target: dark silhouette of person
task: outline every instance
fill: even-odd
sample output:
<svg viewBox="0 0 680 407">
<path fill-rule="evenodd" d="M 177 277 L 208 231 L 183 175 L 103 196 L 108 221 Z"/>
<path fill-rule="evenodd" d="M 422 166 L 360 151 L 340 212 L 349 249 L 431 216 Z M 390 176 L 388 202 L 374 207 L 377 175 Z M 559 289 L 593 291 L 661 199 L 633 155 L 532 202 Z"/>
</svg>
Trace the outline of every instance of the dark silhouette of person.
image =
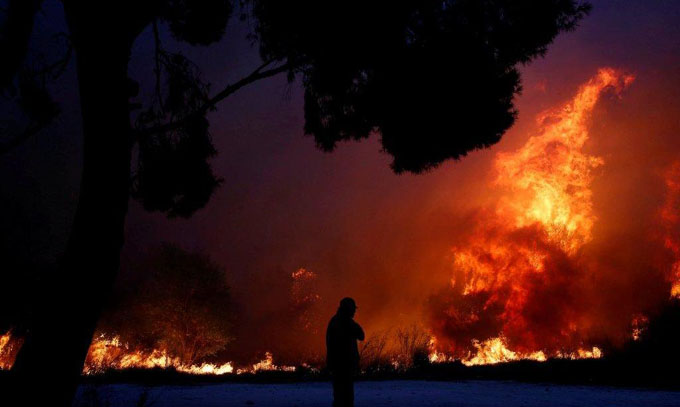
<svg viewBox="0 0 680 407">
<path fill-rule="evenodd" d="M 327 366 L 331 374 L 333 386 L 333 407 L 350 407 L 354 405 L 354 377 L 359 368 L 359 356 L 357 340 L 363 341 L 365 337 L 362 327 L 353 319 L 357 308 L 355 301 L 351 298 L 347 297 L 341 300 L 338 310 L 329 322 L 326 333 L 327 359 Z"/>
</svg>

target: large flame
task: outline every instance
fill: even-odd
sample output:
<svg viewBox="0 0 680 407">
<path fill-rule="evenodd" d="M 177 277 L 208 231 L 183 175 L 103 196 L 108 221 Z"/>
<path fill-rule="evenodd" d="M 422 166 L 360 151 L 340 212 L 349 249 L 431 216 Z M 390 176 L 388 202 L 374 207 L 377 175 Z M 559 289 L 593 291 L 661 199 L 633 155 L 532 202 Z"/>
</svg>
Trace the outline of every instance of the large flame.
<svg viewBox="0 0 680 407">
<path fill-rule="evenodd" d="M 511 220 L 516 229 L 537 224 L 545 231 L 549 241 L 558 244 L 567 254 L 572 254 L 591 239 L 591 232 L 596 219 L 592 212 L 592 190 L 593 170 L 604 163 L 602 158 L 584 153 L 582 149 L 589 137 L 587 119 L 604 90 L 611 89 L 619 92 L 633 81 L 633 76 L 622 74 L 612 69 L 601 69 L 596 76 L 583 86 L 572 100 L 558 109 L 545 112 L 538 116 L 537 123 L 541 128 L 539 134 L 531 137 L 521 149 L 511 153 L 499 153 L 496 161 L 497 177 L 496 183 L 509 193 L 500 201 L 496 210 L 504 222 Z M 539 257 L 534 259 L 536 266 L 540 265 Z"/>
<path fill-rule="evenodd" d="M 583 149 L 589 137 L 587 120 L 604 91 L 612 91 L 618 93 L 632 83 L 634 77 L 606 67 L 582 86 L 571 100 L 559 108 L 542 113 L 537 118 L 538 131 L 518 151 L 498 153 L 495 163 L 496 177 L 493 186 L 501 195 L 493 207 L 480 209 L 473 217 L 469 235 L 454 247 L 452 285 L 434 300 L 436 312 L 433 323 L 435 334 L 448 339 L 449 350 L 467 364 L 493 363 L 519 359 L 544 360 L 548 357 L 592 357 L 601 355 L 598 348 L 589 349 L 583 329 L 589 323 L 573 299 L 577 295 L 569 290 L 570 282 L 585 272 L 579 264 L 579 254 L 582 247 L 591 241 L 593 228 L 597 220 L 593 210 L 591 186 L 595 170 L 604 164 L 603 158 L 586 153 Z M 554 307 L 553 300 L 570 306 Z"/>
</svg>

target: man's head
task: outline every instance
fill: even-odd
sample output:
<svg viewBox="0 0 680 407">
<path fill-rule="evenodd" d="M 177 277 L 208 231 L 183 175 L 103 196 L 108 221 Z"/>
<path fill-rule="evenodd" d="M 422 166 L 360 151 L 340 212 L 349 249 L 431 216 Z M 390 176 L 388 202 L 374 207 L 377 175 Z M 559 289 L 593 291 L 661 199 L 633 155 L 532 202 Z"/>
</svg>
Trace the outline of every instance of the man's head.
<svg viewBox="0 0 680 407">
<path fill-rule="evenodd" d="M 338 309 L 338 313 L 344 315 L 348 315 L 346 316 L 352 317 L 354 316 L 357 308 L 355 301 L 352 298 L 348 297 L 344 297 L 340 302 L 339 308 Z"/>
</svg>

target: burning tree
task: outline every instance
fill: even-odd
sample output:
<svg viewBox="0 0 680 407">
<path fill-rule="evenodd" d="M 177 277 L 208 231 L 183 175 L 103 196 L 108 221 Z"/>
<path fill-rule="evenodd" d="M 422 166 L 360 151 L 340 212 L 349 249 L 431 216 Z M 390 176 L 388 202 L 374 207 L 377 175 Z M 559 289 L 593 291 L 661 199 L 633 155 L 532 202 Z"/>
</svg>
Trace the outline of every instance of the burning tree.
<svg viewBox="0 0 680 407">
<path fill-rule="evenodd" d="M 259 312 L 258 319 L 252 319 L 243 324 L 260 327 L 264 326 L 275 334 L 264 338 L 259 333 L 248 330 L 238 337 L 239 341 L 249 342 L 240 344 L 240 348 L 245 349 L 245 354 L 251 357 L 255 354 L 259 357 L 264 352 L 272 352 L 277 358 L 277 362 L 282 362 L 299 366 L 310 361 L 317 361 L 320 357 L 316 350 L 321 348 L 323 323 L 320 313 L 321 298 L 318 285 L 319 281 L 318 274 L 307 268 L 300 268 L 291 272 L 280 270 L 272 276 L 268 274 L 266 283 L 270 286 L 272 290 L 286 295 L 273 295 L 267 298 L 268 303 Z"/>
<path fill-rule="evenodd" d="M 315 334 L 319 332 L 321 325 L 318 313 L 315 307 L 321 299 L 315 284 L 317 281 L 317 274 L 304 268 L 301 268 L 291 274 L 292 282 L 290 290 L 291 314 L 297 316 L 296 325 L 303 331 L 309 334 Z"/>
</svg>

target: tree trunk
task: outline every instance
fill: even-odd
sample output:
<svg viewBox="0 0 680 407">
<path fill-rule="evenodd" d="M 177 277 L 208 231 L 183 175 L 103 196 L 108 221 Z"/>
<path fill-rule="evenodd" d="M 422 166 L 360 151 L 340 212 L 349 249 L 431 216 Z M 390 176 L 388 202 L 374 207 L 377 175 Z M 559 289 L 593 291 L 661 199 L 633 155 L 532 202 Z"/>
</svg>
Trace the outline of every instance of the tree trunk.
<svg viewBox="0 0 680 407">
<path fill-rule="evenodd" d="M 0 27 L 0 47 L 3 57 L 3 62 L 0 66 L 0 90 L 5 90 L 9 87 L 16 75 L 25 59 L 36 15 L 40 9 L 43 0 L 11 0 L 2 5 L 7 8 L 3 10 L 5 19 L 3 23 Z"/>
<path fill-rule="evenodd" d="M 64 256 L 60 262 L 57 275 L 52 278 L 41 308 L 12 369 L 14 405 L 70 406 L 75 393 L 86 355 L 101 310 L 113 286 L 119 265 L 129 193 L 131 153 L 128 83 L 127 69 L 132 38 L 122 31 L 126 26 L 119 21 L 115 25 L 116 16 L 102 15 L 105 11 L 94 12 L 93 7 L 103 7 L 105 3 L 91 2 L 91 7 L 80 1 L 63 1 L 76 57 L 79 90 L 83 124 L 83 168 L 80 193 L 73 226 Z"/>
</svg>

